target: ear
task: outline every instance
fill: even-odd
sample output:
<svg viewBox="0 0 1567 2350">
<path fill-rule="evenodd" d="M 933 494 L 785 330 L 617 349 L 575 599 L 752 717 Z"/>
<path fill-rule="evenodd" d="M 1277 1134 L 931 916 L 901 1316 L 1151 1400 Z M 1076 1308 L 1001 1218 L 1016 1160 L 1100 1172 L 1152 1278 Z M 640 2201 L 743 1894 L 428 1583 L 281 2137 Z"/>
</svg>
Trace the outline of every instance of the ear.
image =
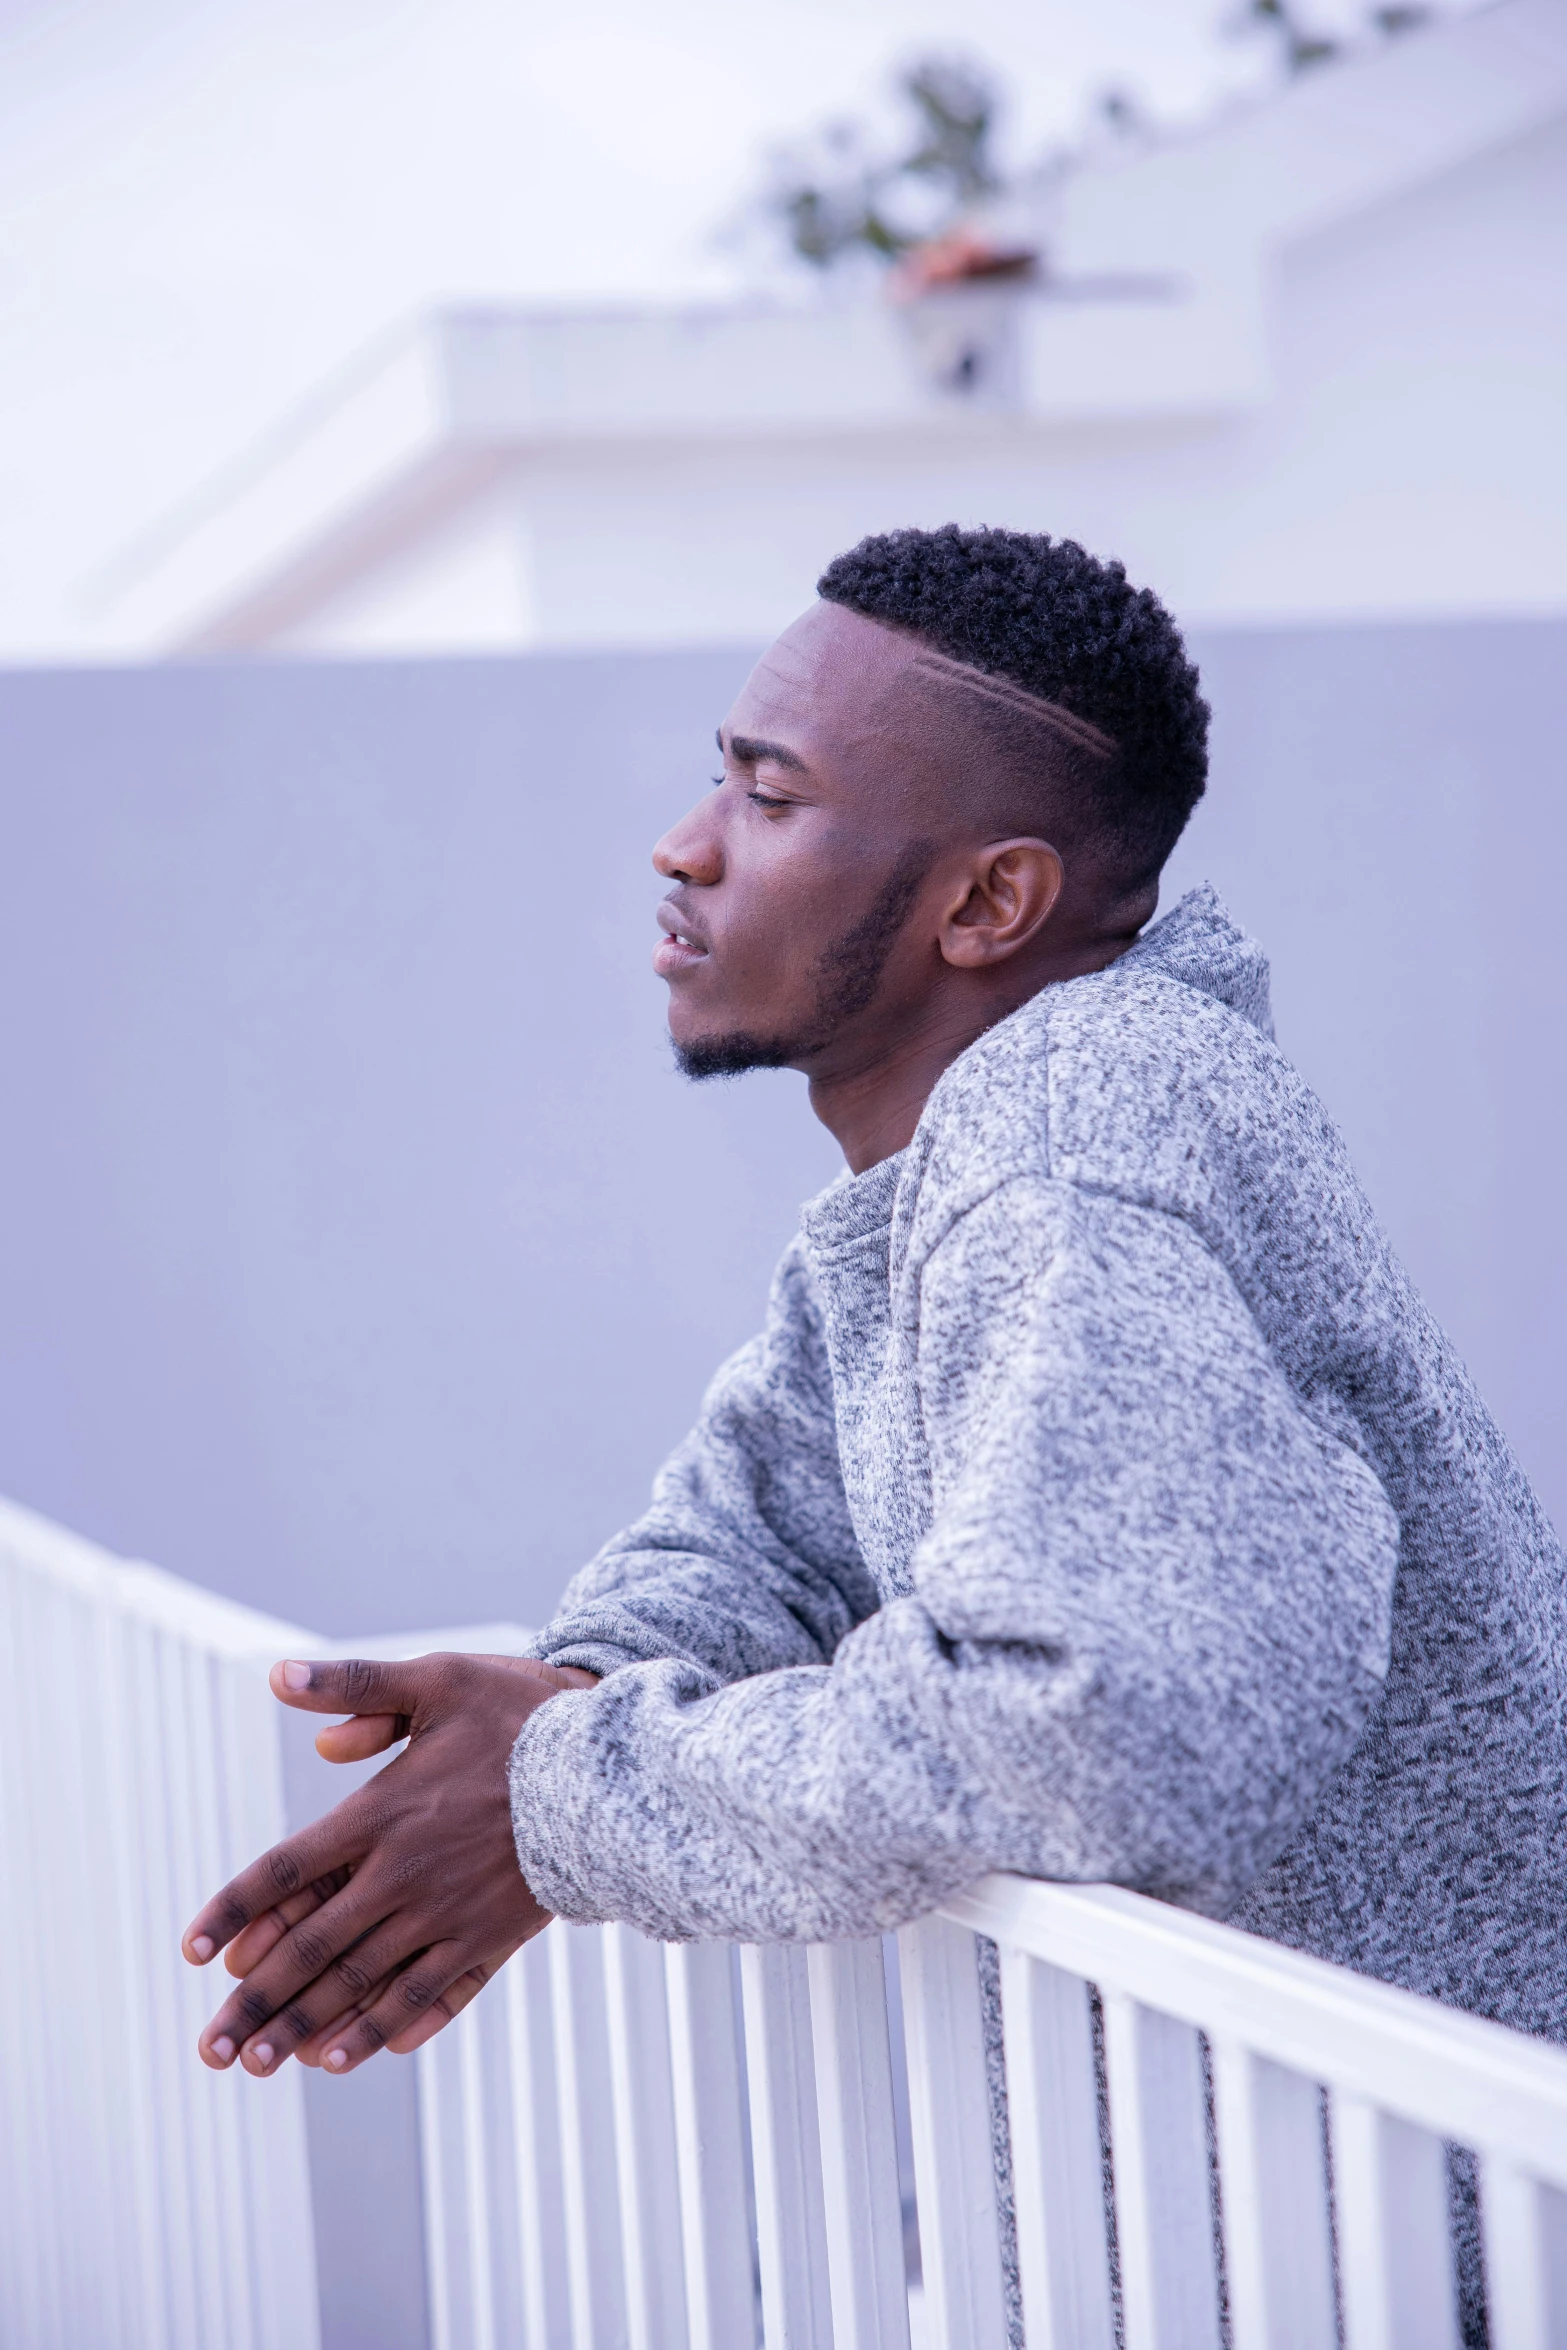
<svg viewBox="0 0 1567 2350">
<path fill-rule="evenodd" d="M 943 958 L 954 967 L 978 969 L 1007 960 L 1037 934 L 1059 901 L 1065 878 L 1062 856 L 1048 843 L 1030 837 L 989 844 L 975 853 L 963 873 L 941 927 L 938 942 Z"/>
</svg>

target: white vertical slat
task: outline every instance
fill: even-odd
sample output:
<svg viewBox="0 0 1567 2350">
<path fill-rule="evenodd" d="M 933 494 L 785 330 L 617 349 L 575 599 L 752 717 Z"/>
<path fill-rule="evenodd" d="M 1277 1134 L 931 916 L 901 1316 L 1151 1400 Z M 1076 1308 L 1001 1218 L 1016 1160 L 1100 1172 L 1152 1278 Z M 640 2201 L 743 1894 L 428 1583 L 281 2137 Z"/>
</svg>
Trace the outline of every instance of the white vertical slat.
<svg viewBox="0 0 1567 2350">
<path fill-rule="evenodd" d="M 482 2122 L 481 2157 L 484 2165 L 488 2244 L 489 2322 L 500 2350 L 527 2350 L 520 2257 L 519 2200 L 516 2169 L 517 2131 L 514 2110 L 509 2016 L 503 1974 L 463 2012 L 474 2015 L 477 2044 L 475 2064 Z"/>
<path fill-rule="evenodd" d="M 1458 2328 L 1443 2147 L 1435 2137 L 1346 2094 L 1332 2098 L 1334 2181 L 1347 2350 L 1457 2350 Z"/>
<path fill-rule="evenodd" d="M 7 2077 L 5 2099 L 14 2132 L 4 2191 L 16 2206 L 15 2267 L 5 2282 L 16 2340 L 54 2350 L 62 2346 L 61 2261 L 63 2205 L 62 2148 L 49 2122 L 50 2033 L 35 2020 L 52 2018 L 50 1942 L 61 1905 L 47 1873 L 48 1854 L 63 1851 L 50 1774 L 31 1767 L 49 1728 L 38 1715 L 43 1691 L 72 1689 L 69 1628 L 60 1599 L 24 1570 L 12 1579 L 14 1651 L 6 1681 L 11 1786 L 27 1795 L 15 1806 L 5 1858 L 8 1879 L 6 1913 L 17 1925 L 16 1973 L 1 2002 L 6 2032 Z M 59 2060 L 66 2111 L 75 2103 L 75 2061 L 68 2047 Z M 67 1696 L 64 1735 L 72 1728 Z"/>
<path fill-rule="evenodd" d="M 22 1755 L 17 1708 L 0 1707 L 0 1902 L 8 1921 L 11 1949 L 6 1996 L 0 2002 L 0 2174 L 11 2184 L 0 2198 L 0 2340 L 25 2338 L 38 2330 L 32 2292 L 31 2258 L 41 2238 L 36 2218 L 36 2190 L 28 2169 L 29 2144 L 19 2024 L 22 2016 L 36 2012 L 32 1940 L 36 1927 L 22 1855 L 26 1830 L 22 1791 Z M 7 1546 L 0 1537 L 0 1685 L 17 1690 L 23 1677 L 23 1646 L 17 1637 L 18 1575 Z"/>
<path fill-rule="evenodd" d="M 193 1999 L 186 1977 L 167 1968 L 168 2004 L 162 2017 L 165 2106 L 161 2154 L 171 2161 L 168 2215 L 168 2253 L 181 2350 L 210 2342 L 222 2350 L 221 2314 L 213 2270 L 215 2221 L 209 2184 L 215 2159 L 208 2084 L 189 2060 Z M 175 1635 L 160 1627 L 151 1630 L 151 1673 L 145 1686 L 158 1727 L 151 1796 L 161 1834 L 156 1847 L 158 1874 L 149 1889 L 148 1926 L 154 1934 L 176 1915 L 191 1916 L 201 1897 L 222 1880 L 202 1881 L 190 1784 L 198 1763 L 192 1751 L 188 1662 Z M 211 1976 L 202 1977 L 201 1991 L 210 1995 Z"/>
<path fill-rule="evenodd" d="M 200 1708 L 206 1660 L 167 1628 L 158 1635 L 162 1689 L 176 1758 L 164 1789 L 171 1827 L 165 1919 L 193 1914 L 206 1894 L 223 1881 L 217 1867 L 217 1840 L 210 1827 L 210 1776 Z M 213 2092 L 217 2077 L 189 2061 L 179 2068 L 193 2159 L 187 2168 L 187 2240 L 181 2250 L 192 2268 L 201 2341 L 217 2350 L 233 2350 L 224 2299 L 231 2247 L 221 2118 Z M 192 2014 L 194 1980 L 182 1970 L 175 1977 L 184 2030 L 181 2036 L 189 2060 L 192 2023 L 198 2031 L 204 2016 Z"/>
<path fill-rule="evenodd" d="M 836 2350 L 908 2350 L 909 2324 L 883 1955 L 879 1939 L 813 1946 L 807 1958 L 825 2204 L 825 2230 Z"/>
<path fill-rule="evenodd" d="M 458 2205 L 460 2189 L 460 2130 L 457 2119 L 460 2096 L 460 2067 L 455 2046 L 445 2032 L 418 2050 L 415 2056 L 424 2220 L 424 2241 L 431 2350 L 466 2350 L 466 2312 L 460 2298 L 463 2273 Z"/>
<path fill-rule="evenodd" d="M 624 2338 L 625 2311 L 600 1931 L 556 1921 L 547 1931 L 556 2040 L 556 2061 L 567 2265 L 574 2350 L 602 2350 Z"/>
<path fill-rule="evenodd" d="M 77 1883 L 101 1889 L 113 1881 L 102 1787 L 114 1764 L 104 1751 L 98 1643 L 93 1638 L 93 1612 L 73 1596 L 60 1615 L 69 1624 L 76 1665 L 69 1689 L 50 1691 L 51 1698 L 64 1697 L 66 1720 L 57 1722 L 47 1750 L 57 1814 L 68 1839 L 55 1849 L 56 1882 L 39 1888 L 50 1914 L 52 1951 L 48 2006 L 41 2019 L 50 2044 L 51 2072 L 70 2079 L 71 2144 L 57 2149 L 57 2164 L 68 2169 L 62 2215 L 81 2245 L 92 2235 L 96 2257 L 68 2259 L 63 2264 L 61 2303 L 67 2339 L 94 2339 L 110 2350 L 122 2339 L 123 2273 L 116 2259 L 123 2150 L 117 2148 L 117 2077 L 122 2070 L 121 2043 L 127 2028 L 138 2029 L 119 2004 L 120 1983 L 104 1949 L 113 1950 L 114 1922 L 96 1917 L 83 1932 L 81 1914 L 61 1879 L 66 1866 Z"/>
<path fill-rule="evenodd" d="M 630 2350 L 684 2350 L 686 2327 L 678 2173 L 666 1979 L 662 1947 L 622 1924 L 602 1928 L 609 2050 Z"/>
<path fill-rule="evenodd" d="M 1196 2030 L 1113 1992 L 1103 1998 L 1126 2350 L 1219 2350 L 1220 2328 L 1201 2057 Z"/>
<path fill-rule="evenodd" d="M 1088 1985 L 1082 1979 L 1011 1948 L 1001 1957 L 1009 2109 L 1020 2269 L 1028 2350 L 1113 2350 L 1114 2329 Z"/>
<path fill-rule="evenodd" d="M 469 2320 L 466 2350 L 498 2350 L 493 2281 L 491 2187 L 493 2168 L 489 2154 L 482 2039 L 483 2019 L 478 2001 L 470 2002 L 445 2029 L 454 2037 L 456 2047 L 462 2163 L 462 2187 L 467 2227 L 466 2256 Z"/>
<path fill-rule="evenodd" d="M 319 2309 L 314 2292 L 303 2303 L 289 2285 L 290 2274 L 317 2275 L 302 2070 L 291 2062 L 263 2088 L 235 2075 L 214 2084 L 237 2117 L 238 2223 L 245 2237 L 249 2295 L 249 2337 L 257 2350 L 319 2350 Z M 221 1778 L 219 1871 L 215 1886 L 287 1834 L 282 1772 L 281 1713 L 267 1683 L 264 1659 L 226 1659 L 217 1668 L 217 1757 Z M 205 2020 L 214 1978 L 188 1978 Z"/>
<path fill-rule="evenodd" d="M 120 1609 L 95 1609 L 105 1753 L 113 1759 L 102 1790 L 110 1856 L 114 1962 L 123 1987 L 121 2044 L 113 2078 L 122 2106 L 118 2124 L 126 2269 L 123 2296 L 130 2347 L 172 2338 L 163 2248 L 162 2173 L 158 2155 L 158 2094 L 151 1986 L 152 1946 L 144 1924 L 146 1873 L 142 1819 L 143 1794 L 135 1720 L 140 1659 L 135 1627 Z M 183 1964 L 177 1956 L 164 1963 Z"/>
<path fill-rule="evenodd" d="M 736 2034 L 730 1949 L 722 1944 L 669 1945 L 665 1951 L 690 2350 L 747 2350 L 755 2335 L 755 2305 L 746 2183 L 740 2058 Z"/>
<path fill-rule="evenodd" d="M 898 1940 L 925 2306 L 931 2337 L 951 2350 L 1004 2350 L 1006 2324 L 995 2191 L 995 2162 L 975 1936 L 936 1916 L 901 1931 Z"/>
<path fill-rule="evenodd" d="M 749 1946 L 741 1952 L 746 2055 L 765 2350 L 833 2350 L 821 2153 L 815 2084 L 807 1961 L 802 1948 Z"/>
<path fill-rule="evenodd" d="M 1337 2339 L 1332 2239 L 1318 2084 L 1221 2039 L 1213 2050 L 1215 2101 L 1233 2350 L 1335 2350 Z"/>
<path fill-rule="evenodd" d="M 1534 2180 L 1496 2157 L 1482 2156 L 1480 2170 L 1480 2201 L 1486 2265 L 1490 2350 L 1558 2350 L 1552 2341 L 1541 2191 Z"/>
<path fill-rule="evenodd" d="M 504 1973 L 513 2165 L 515 2186 L 521 2337 L 520 2350 L 568 2350 L 571 2341 L 559 2135 L 554 2030 L 547 1935 L 530 1943 L 510 1964 Z"/>
<path fill-rule="evenodd" d="M 186 2181 L 190 2157 L 184 2090 L 186 2064 L 197 2060 L 182 2031 L 187 2013 L 181 1960 L 169 1961 L 163 1929 L 175 1905 L 171 1897 L 169 1849 L 171 1830 L 165 1791 L 172 1742 L 160 1685 L 160 1635 L 152 1625 L 126 1616 L 131 1698 L 127 1721 L 129 1747 L 124 1759 L 136 1824 L 133 1930 L 147 1958 L 142 2036 L 148 2050 L 150 2102 L 145 2158 L 156 2171 L 158 2230 L 152 2256 L 157 2264 L 165 2339 L 173 2350 L 194 2350 L 199 2334 L 190 2261 L 185 2256 L 189 2211 Z M 220 1961 L 195 1977 L 198 1995 L 215 2007 L 229 1985 Z"/>
<path fill-rule="evenodd" d="M 238 2070 L 225 2077 L 192 2066 L 209 2109 L 209 2127 L 214 2156 L 208 2203 L 218 2214 L 213 2283 L 214 2298 L 222 2310 L 225 2350 L 256 2350 L 255 2297 L 260 2284 L 253 2259 L 259 2180 L 246 2178 L 248 2142 L 259 2134 L 257 2124 L 296 2086 L 291 2065 L 261 2091 Z M 196 1766 L 193 1784 L 191 1856 L 196 1876 L 180 1906 L 185 1920 L 233 1873 L 224 1766 L 224 1686 L 235 1668 L 180 1634 L 191 1710 L 190 1743 Z M 195 1975 L 181 1965 L 187 1996 L 200 2006 L 199 2030 L 206 2019 L 207 1999 L 200 1996 Z M 166 1947 L 176 1965 L 179 1926 L 173 1920 Z M 313 2276 L 313 2245 L 301 2247 Z M 187 2064 L 192 2060 L 194 2033 L 187 2043 Z M 258 2106 L 258 2094 L 267 2094 L 267 2107 Z"/>
</svg>

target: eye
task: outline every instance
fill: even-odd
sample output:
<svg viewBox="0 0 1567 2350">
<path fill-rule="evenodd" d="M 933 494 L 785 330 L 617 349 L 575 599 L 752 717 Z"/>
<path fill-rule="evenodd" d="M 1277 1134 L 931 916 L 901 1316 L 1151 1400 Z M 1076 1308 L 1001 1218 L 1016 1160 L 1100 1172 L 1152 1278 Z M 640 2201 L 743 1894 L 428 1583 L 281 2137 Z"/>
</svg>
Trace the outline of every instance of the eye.
<svg viewBox="0 0 1567 2350">
<path fill-rule="evenodd" d="M 771 796 L 759 790 L 753 789 L 747 796 L 755 804 L 764 809 L 787 809 L 795 803 L 785 798 Z"/>
</svg>

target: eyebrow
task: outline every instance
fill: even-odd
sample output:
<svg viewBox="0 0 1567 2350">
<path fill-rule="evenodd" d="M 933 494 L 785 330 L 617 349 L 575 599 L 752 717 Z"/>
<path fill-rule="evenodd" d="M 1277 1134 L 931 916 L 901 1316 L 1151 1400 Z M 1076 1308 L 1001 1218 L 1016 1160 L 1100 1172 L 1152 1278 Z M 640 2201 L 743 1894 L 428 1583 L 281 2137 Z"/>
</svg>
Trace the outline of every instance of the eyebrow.
<svg viewBox="0 0 1567 2350">
<path fill-rule="evenodd" d="M 731 737 L 726 749 L 721 728 L 717 734 L 718 747 L 739 764 L 753 767 L 765 761 L 802 775 L 810 773 L 806 760 L 786 746 L 769 741 L 737 735 Z"/>
</svg>

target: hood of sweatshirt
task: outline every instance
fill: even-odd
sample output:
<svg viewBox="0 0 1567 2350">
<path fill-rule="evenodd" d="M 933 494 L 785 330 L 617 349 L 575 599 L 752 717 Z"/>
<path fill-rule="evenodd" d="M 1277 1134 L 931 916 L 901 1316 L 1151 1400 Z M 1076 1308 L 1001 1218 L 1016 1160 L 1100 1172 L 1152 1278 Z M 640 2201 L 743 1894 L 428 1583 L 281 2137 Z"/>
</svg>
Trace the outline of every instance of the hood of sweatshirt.
<svg viewBox="0 0 1567 2350">
<path fill-rule="evenodd" d="M 1120 973 L 1149 969 L 1224 1004 L 1271 1039 L 1273 1035 L 1269 963 L 1261 946 L 1238 927 L 1216 890 L 1206 881 L 1183 896 L 1171 911 L 1152 924 L 1112 968 Z"/>
</svg>

